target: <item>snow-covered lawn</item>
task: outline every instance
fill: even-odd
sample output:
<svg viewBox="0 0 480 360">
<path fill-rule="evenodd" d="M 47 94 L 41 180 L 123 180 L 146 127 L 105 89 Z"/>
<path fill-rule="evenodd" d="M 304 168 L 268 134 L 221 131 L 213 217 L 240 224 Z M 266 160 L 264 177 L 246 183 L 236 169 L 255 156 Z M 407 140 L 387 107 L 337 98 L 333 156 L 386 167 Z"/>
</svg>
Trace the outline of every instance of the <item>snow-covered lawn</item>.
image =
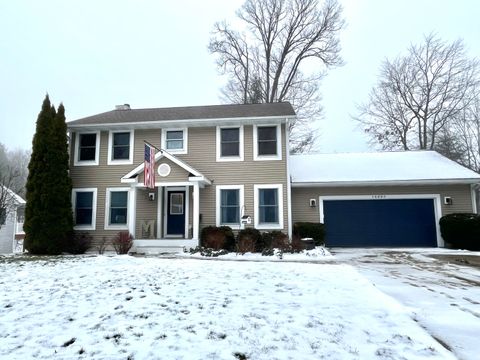
<svg viewBox="0 0 480 360">
<path fill-rule="evenodd" d="M 480 253 L 443 249 L 335 249 L 335 256 L 331 257 L 336 261 L 351 264 L 363 275 L 367 277 L 375 286 L 398 301 L 411 310 L 413 318 L 431 334 L 448 347 L 461 359 L 475 360 L 480 359 L 480 268 L 472 267 L 434 259 L 428 255 L 450 256 L 452 259 L 459 258 L 463 255 L 480 257 Z"/>
<path fill-rule="evenodd" d="M 453 355 L 445 349 L 411 318 L 408 310 L 380 291 L 349 265 L 341 264 L 321 264 L 282 262 L 205 261 L 189 259 L 138 258 L 126 256 L 96 256 L 48 258 L 29 262 L 13 256 L 0 258 L 0 359 L 56 358 L 137 359 L 420 359 L 454 359 Z"/>
</svg>

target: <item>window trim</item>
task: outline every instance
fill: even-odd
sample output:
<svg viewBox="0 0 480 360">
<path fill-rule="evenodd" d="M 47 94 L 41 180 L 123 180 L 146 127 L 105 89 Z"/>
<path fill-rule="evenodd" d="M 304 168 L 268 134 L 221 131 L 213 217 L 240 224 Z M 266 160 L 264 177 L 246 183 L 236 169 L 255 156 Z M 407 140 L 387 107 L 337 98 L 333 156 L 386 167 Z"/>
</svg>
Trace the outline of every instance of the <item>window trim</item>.
<svg viewBox="0 0 480 360">
<path fill-rule="evenodd" d="M 74 230 L 96 230 L 96 226 L 97 204 L 97 188 L 73 188 L 72 191 L 72 204 L 74 223 L 75 223 L 76 196 L 76 193 L 81 192 L 91 192 L 93 193 L 92 202 L 92 221 L 90 225 L 74 225 Z"/>
<path fill-rule="evenodd" d="M 244 125 L 238 126 L 216 126 L 216 161 L 219 162 L 242 161 L 244 161 Z M 239 156 L 221 156 L 221 129 L 235 129 L 239 128 Z"/>
<path fill-rule="evenodd" d="M 281 128 L 281 124 L 266 124 L 258 125 L 254 124 L 253 127 L 253 161 L 276 160 L 282 160 L 282 145 Z M 276 127 L 277 147 L 277 155 L 258 155 L 258 133 L 257 129 L 260 127 Z"/>
<path fill-rule="evenodd" d="M 241 219 L 242 213 L 242 209 L 244 209 L 244 185 L 217 185 L 216 188 L 216 226 L 222 226 L 224 225 L 229 226 L 233 229 L 240 230 L 240 224 L 221 224 L 221 190 L 239 190 L 239 215 Z"/>
<path fill-rule="evenodd" d="M 172 154 L 187 154 L 188 152 L 188 128 L 184 127 L 185 128 L 163 128 L 161 132 L 161 148 Z M 166 136 L 168 131 L 183 131 L 183 148 L 181 149 L 167 149 L 167 141 Z"/>
<path fill-rule="evenodd" d="M 283 184 L 255 184 L 254 187 L 254 222 L 255 228 L 260 229 L 284 229 L 284 219 L 283 188 Z M 277 189 L 278 199 L 278 223 L 259 223 L 259 189 Z"/>
<path fill-rule="evenodd" d="M 86 131 L 82 132 L 76 132 L 75 135 L 75 139 L 74 160 L 74 166 L 95 166 L 99 165 L 100 135 L 100 131 Z M 80 160 L 78 159 L 80 151 L 79 152 L 80 146 L 80 135 L 84 135 L 85 134 L 96 134 L 96 143 L 95 156 L 95 160 Z"/>
<path fill-rule="evenodd" d="M 110 130 L 108 140 L 108 150 L 107 165 L 118 165 L 133 164 L 134 144 L 134 129 L 128 130 Z M 112 159 L 113 153 L 113 135 L 116 133 L 127 133 L 127 131 L 130 135 L 129 144 L 129 159 L 120 159 L 118 160 Z"/>
<path fill-rule="evenodd" d="M 130 187 L 106 187 L 105 208 L 105 217 L 104 230 L 129 230 L 130 220 L 130 209 L 129 207 L 131 199 L 130 192 Z M 126 224 L 110 224 L 110 211 L 111 193 L 113 192 L 127 192 L 127 205 Z"/>
</svg>

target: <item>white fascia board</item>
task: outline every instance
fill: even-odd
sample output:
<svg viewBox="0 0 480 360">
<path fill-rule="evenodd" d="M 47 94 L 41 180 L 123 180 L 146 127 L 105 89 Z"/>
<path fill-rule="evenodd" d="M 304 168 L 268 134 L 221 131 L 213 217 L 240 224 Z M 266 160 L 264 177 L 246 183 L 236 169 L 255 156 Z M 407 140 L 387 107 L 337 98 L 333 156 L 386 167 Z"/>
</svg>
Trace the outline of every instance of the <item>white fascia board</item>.
<svg viewBox="0 0 480 360">
<path fill-rule="evenodd" d="M 444 185 L 467 184 L 474 184 L 478 183 L 478 179 L 446 179 L 444 180 L 441 179 L 437 180 L 408 180 L 386 181 L 350 181 L 328 182 L 298 182 L 292 181 L 291 186 L 294 187 L 341 187 L 354 186 L 352 187 L 361 186 L 391 186 L 414 185 Z"/>
<path fill-rule="evenodd" d="M 183 126 L 188 127 L 215 126 L 220 125 L 230 125 L 241 124 L 245 125 L 262 124 L 269 124 L 276 123 L 281 124 L 285 123 L 290 119 L 295 119 L 297 115 L 291 115 L 287 116 L 256 117 L 219 118 L 209 119 L 190 119 L 168 120 L 133 122 L 111 123 L 87 124 L 67 124 L 68 129 L 96 129 L 100 128 L 105 129 L 113 129 L 142 128 L 158 128 L 179 127 Z"/>
<path fill-rule="evenodd" d="M 196 182 L 201 183 L 205 185 L 211 185 L 211 181 L 203 176 L 192 176 L 187 179 L 192 182 Z"/>
</svg>

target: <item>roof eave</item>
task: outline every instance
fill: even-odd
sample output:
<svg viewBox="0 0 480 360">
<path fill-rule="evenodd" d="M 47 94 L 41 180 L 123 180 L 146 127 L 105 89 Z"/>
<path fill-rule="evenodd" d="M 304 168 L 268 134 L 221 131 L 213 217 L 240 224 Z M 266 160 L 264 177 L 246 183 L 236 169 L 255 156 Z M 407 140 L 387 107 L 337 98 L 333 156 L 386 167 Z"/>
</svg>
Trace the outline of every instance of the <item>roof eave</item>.
<svg viewBox="0 0 480 360">
<path fill-rule="evenodd" d="M 387 186 L 418 185 L 439 185 L 480 184 L 480 178 L 467 178 L 465 179 L 431 179 L 409 180 L 396 180 L 374 181 L 347 181 L 309 182 L 305 182 L 292 180 L 292 187 L 342 187 L 353 186 L 357 187 L 364 186 Z"/>
<path fill-rule="evenodd" d="M 290 119 L 296 118 L 296 115 L 283 115 L 281 116 L 242 117 L 230 118 L 193 119 L 164 120 L 144 121 L 134 121 L 126 122 L 104 123 L 80 124 L 70 124 L 67 122 L 68 129 L 83 129 L 87 128 L 91 129 L 106 128 L 113 128 L 117 127 L 122 128 L 151 128 L 174 127 L 179 127 L 187 125 L 192 126 L 197 126 L 231 124 L 251 124 L 274 123 L 285 123 Z"/>
</svg>

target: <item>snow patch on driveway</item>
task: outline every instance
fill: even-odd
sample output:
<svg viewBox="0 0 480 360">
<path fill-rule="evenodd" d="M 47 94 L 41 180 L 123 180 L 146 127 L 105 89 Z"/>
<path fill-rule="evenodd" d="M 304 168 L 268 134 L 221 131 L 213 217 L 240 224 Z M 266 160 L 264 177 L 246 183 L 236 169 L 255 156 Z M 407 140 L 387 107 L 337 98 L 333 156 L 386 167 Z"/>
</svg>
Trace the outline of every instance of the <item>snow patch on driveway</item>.
<svg viewBox="0 0 480 360">
<path fill-rule="evenodd" d="M 475 256 L 480 256 L 480 253 L 443 249 L 334 249 L 335 259 L 355 266 L 360 273 L 368 278 L 378 289 L 391 296 L 407 307 L 412 310 L 413 318 L 432 335 L 451 349 L 459 358 L 467 360 L 478 360 L 480 352 L 479 336 L 480 332 L 480 268 L 460 265 L 435 259 L 428 255 Z"/>
</svg>

